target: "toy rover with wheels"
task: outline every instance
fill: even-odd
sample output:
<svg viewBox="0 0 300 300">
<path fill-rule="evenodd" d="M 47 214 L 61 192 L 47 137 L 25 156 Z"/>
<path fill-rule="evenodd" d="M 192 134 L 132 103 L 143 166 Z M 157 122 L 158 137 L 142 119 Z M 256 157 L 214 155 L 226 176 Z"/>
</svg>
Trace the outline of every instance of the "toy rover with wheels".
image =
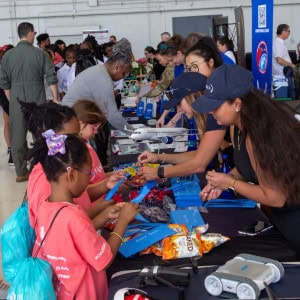
<svg viewBox="0 0 300 300">
<path fill-rule="evenodd" d="M 215 296 L 228 293 L 232 293 L 237 295 L 238 299 L 259 299 L 260 291 L 265 288 L 265 284 L 267 285 L 278 282 L 284 276 L 284 268 L 280 262 L 271 259 L 248 254 L 240 254 L 225 263 L 225 265 L 221 266 L 214 272 L 206 277 L 204 283 L 207 292 Z"/>
</svg>

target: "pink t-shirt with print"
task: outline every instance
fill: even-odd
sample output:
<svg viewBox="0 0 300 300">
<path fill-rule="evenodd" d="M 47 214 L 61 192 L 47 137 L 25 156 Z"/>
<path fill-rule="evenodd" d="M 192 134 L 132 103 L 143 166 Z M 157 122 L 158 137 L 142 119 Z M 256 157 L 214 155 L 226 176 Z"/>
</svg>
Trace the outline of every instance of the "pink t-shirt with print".
<svg viewBox="0 0 300 300">
<path fill-rule="evenodd" d="M 94 175 L 90 180 L 90 184 L 92 184 L 97 183 L 102 181 L 107 178 L 106 177 L 103 167 L 96 152 L 89 143 L 86 143 L 92 162 L 92 171 L 96 172 L 95 173 L 95 177 Z"/>
<path fill-rule="evenodd" d="M 31 226 L 34 227 L 37 211 L 42 201 L 47 200 L 51 193 L 51 188 L 50 183 L 47 179 L 44 171 L 42 165 L 39 163 L 34 166 L 34 167 L 30 174 L 28 182 L 27 190 L 29 213 L 29 218 Z M 82 207 L 82 209 L 86 211 L 92 206 L 88 193 L 85 191 L 80 197 L 74 198 L 74 202 Z"/>
<path fill-rule="evenodd" d="M 43 201 L 40 205 L 36 228 L 37 239 L 32 253 L 34 253 L 48 229 L 53 217 L 60 207 L 65 206 L 58 215 L 49 231 L 37 257 L 47 260 L 51 265 L 54 272 L 54 286 L 58 300 L 73 300 L 76 294 L 76 300 L 106 300 L 108 295 L 108 289 L 105 269 L 112 259 L 112 253 L 109 245 L 104 238 L 97 234 L 92 223 L 84 211 L 77 205 L 64 202 L 53 202 Z"/>
</svg>

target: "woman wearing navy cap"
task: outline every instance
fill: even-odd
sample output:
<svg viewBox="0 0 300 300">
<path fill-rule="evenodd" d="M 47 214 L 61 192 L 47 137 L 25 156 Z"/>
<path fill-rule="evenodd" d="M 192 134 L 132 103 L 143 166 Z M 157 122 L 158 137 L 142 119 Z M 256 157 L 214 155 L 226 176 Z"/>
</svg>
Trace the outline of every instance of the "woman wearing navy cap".
<svg viewBox="0 0 300 300">
<path fill-rule="evenodd" d="M 262 92 L 253 88 L 251 72 L 237 65 L 223 65 L 215 70 L 208 80 L 204 95 L 191 106 L 200 113 L 209 113 L 217 120 L 218 124 L 231 125 L 235 155 L 235 167 L 229 175 L 212 171 L 207 172 L 208 185 L 201 191 L 202 200 L 210 200 L 218 197 L 224 189 L 230 189 L 247 198 L 252 199 L 271 208 L 270 220 L 283 235 L 297 253 L 298 259 L 300 258 L 300 240 L 299 236 L 300 214 L 300 123 L 291 115 L 284 111 L 280 105 Z M 242 155 L 244 146 L 246 150 L 247 156 Z"/>
</svg>

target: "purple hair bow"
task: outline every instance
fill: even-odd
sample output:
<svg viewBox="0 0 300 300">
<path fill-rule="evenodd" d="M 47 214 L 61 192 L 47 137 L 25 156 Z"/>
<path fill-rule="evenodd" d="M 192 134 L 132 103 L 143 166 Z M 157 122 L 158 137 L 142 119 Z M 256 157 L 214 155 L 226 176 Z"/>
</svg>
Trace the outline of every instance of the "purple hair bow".
<svg viewBox="0 0 300 300">
<path fill-rule="evenodd" d="M 57 153 L 65 154 L 66 150 L 64 141 L 66 140 L 67 136 L 65 135 L 57 135 L 53 129 L 50 129 L 41 134 L 46 140 L 47 145 L 49 150 L 48 149 L 48 154 L 49 156 L 53 156 Z"/>
</svg>

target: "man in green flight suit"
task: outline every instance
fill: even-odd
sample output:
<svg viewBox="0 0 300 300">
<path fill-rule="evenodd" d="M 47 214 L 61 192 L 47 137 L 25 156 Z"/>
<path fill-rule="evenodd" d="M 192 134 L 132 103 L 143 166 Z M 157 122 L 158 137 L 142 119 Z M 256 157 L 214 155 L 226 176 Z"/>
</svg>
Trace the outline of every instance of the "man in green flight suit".
<svg viewBox="0 0 300 300">
<path fill-rule="evenodd" d="M 22 112 L 18 99 L 25 102 L 33 102 L 39 105 L 47 102 L 46 98 L 44 82 L 45 80 L 50 87 L 53 97 L 53 101 L 58 102 L 57 79 L 54 66 L 44 51 L 33 46 L 35 35 L 33 24 L 25 22 L 18 25 L 18 33 L 20 41 L 15 48 L 9 51 L 3 56 L 0 67 L 0 87 L 4 90 L 6 95 L 9 100 L 10 126 L 10 135 L 13 159 L 15 166 L 16 176 L 16 182 L 20 182 L 28 180 L 28 173 L 26 156 L 28 148 L 27 141 L 27 125 Z"/>
</svg>

